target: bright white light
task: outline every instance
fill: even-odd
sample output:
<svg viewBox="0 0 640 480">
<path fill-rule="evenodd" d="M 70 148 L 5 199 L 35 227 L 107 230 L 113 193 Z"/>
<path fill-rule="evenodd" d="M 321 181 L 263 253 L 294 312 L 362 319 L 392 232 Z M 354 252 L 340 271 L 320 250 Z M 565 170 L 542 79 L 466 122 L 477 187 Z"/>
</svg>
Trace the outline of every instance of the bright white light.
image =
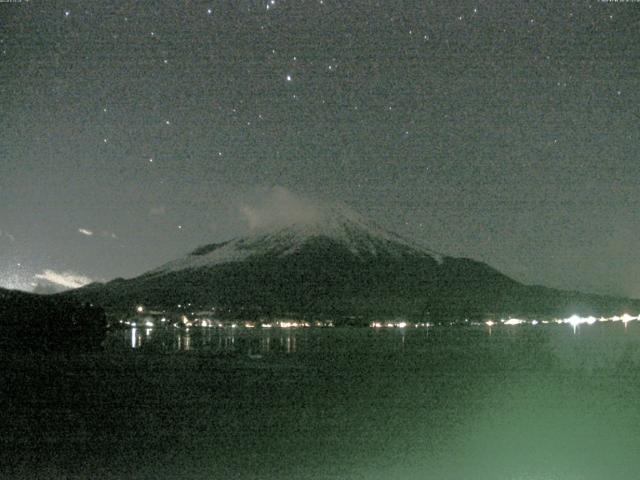
<svg viewBox="0 0 640 480">
<path fill-rule="evenodd" d="M 145 322 L 145 326 L 148 327 L 152 328 L 154 325 L 154 323 L 149 320 L 148 320 Z"/>
<path fill-rule="evenodd" d="M 139 314 L 140 313 L 144 312 L 144 307 L 142 306 L 137 306 L 136 310 Z"/>
<path fill-rule="evenodd" d="M 534 326 L 538 324 L 538 321 L 536 320 L 532 320 L 531 325 L 535 325 Z"/>
<path fill-rule="evenodd" d="M 572 325 L 574 327 L 582 323 L 583 323 L 583 321 L 580 317 L 576 315 L 572 315 L 572 316 L 567 319 L 566 318 L 566 323 L 568 323 Z"/>
<path fill-rule="evenodd" d="M 292 81 L 292 77 L 291 75 L 287 75 L 286 78 L 287 81 L 290 82 Z"/>
<path fill-rule="evenodd" d="M 401 328 L 405 328 L 407 326 L 406 322 L 401 322 L 397 324 L 397 327 Z"/>
<path fill-rule="evenodd" d="M 490 327 L 496 324 L 494 323 L 496 322 L 494 322 L 490 320 L 488 321 L 486 321 L 485 324 L 486 325 Z"/>
<path fill-rule="evenodd" d="M 511 318 L 503 323 L 506 325 L 519 325 L 525 322 L 523 321 L 525 320 Z"/>
</svg>

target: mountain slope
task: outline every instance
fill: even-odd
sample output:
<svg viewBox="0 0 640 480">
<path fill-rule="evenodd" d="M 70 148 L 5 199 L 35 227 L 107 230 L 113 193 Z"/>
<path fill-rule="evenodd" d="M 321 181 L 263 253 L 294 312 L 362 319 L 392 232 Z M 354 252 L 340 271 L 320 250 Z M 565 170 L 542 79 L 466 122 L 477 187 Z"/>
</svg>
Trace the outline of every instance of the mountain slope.
<svg viewBox="0 0 640 480">
<path fill-rule="evenodd" d="M 211 310 L 228 315 L 247 317 L 290 315 L 343 318 L 358 317 L 365 319 L 402 315 L 415 319 L 483 318 L 489 315 L 550 315 L 572 313 L 608 313 L 638 306 L 631 301 L 522 285 L 485 264 L 468 259 L 444 256 L 381 228 L 349 210 L 334 207 L 322 210 L 310 221 L 255 232 L 250 236 L 199 247 L 188 255 L 130 280 L 119 279 L 103 285 L 96 284 L 66 293 L 82 300 L 96 302 L 111 311 L 130 312 L 139 304 L 172 311 L 190 304 L 189 310 Z"/>
</svg>

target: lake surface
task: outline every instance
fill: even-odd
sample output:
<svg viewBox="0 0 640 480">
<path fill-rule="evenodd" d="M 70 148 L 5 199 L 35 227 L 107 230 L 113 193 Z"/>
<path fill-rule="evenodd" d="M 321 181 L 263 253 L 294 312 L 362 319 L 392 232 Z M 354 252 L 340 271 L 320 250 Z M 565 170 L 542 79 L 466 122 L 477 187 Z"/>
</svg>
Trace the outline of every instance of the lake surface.
<svg viewBox="0 0 640 480">
<path fill-rule="evenodd" d="M 134 329 L 111 332 L 104 352 L 94 354 L 4 355 L 0 360 L 3 376 L 0 406 L 3 418 L 0 452 L 0 478 L 71 478 L 404 479 L 638 479 L 640 474 L 640 368 L 640 324 L 632 322 L 583 325 L 574 331 L 569 325 L 474 327 L 438 327 L 426 329 L 230 329 Z"/>
</svg>

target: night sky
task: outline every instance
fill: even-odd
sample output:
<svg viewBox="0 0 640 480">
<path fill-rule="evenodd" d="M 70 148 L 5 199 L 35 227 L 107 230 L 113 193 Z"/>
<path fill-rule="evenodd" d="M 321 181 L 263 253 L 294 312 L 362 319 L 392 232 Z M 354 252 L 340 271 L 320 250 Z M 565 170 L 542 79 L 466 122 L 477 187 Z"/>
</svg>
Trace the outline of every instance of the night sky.
<svg viewBox="0 0 640 480">
<path fill-rule="evenodd" d="M 241 208 L 305 196 L 343 202 L 388 228 L 444 253 L 482 260 L 520 281 L 556 287 L 640 297 L 640 165 L 639 161 L 640 117 L 640 2 L 557 1 L 268 1 L 1 1 L 0 12 L 0 287 L 28 289 L 44 277 L 70 286 L 88 281 L 134 276 L 205 244 L 248 232 Z"/>
</svg>

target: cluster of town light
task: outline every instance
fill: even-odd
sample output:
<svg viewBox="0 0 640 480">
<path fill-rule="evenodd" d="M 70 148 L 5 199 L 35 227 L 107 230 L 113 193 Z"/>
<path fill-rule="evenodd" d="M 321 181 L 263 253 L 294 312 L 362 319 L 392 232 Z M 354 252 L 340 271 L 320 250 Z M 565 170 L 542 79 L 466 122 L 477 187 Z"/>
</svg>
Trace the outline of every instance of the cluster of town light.
<svg viewBox="0 0 640 480">
<path fill-rule="evenodd" d="M 413 323 L 409 323 L 405 321 L 387 321 L 385 322 L 375 321 L 370 323 L 370 327 L 375 328 L 402 328 L 413 327 L 417 328 L 432 327 L 433 325 L 432 323 L 426 322 Z"/>
<path fill-rule="evenodd" d="M 187 315 L 180 315 L 177 321 L 173 321 L 164 316 L 158 319 L 158 312 L 147 312 L 144 306 L 139 305 L 135 309 L 137 315 L 136 319 L 120 319 L 119 324 L 135 328 L 136 327 L 143 326 L 149 328 L 155 327 L 159 319 L 160 325 L 171 325 L 176 328 L 184 328 L 199 327 L 212 328 L 216 327 L 221 328 L 262 328 L 267 329 L 276 327 L 281 328 L 303 328 L 315 326 L 316 327 L 334 327 L 333 321 L 316 321 L 312 322 L 300 320 L 285 319 L 255 322 L 256 321 L 227 321 L 213 320 L 207 317 L 203 318 L 195 317 L 190 319 Z"/>
</svg>

